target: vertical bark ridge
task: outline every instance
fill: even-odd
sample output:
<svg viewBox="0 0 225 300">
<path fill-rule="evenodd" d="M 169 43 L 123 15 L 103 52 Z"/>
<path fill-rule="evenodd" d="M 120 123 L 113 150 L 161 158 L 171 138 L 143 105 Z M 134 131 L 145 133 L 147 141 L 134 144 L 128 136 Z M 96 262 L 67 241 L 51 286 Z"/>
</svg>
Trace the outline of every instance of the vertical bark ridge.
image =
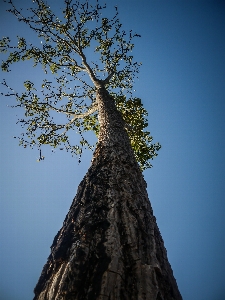
<svg viewBox="0 0 225 300">
<path fill-rule="evenodd" d="M 73 201 L 62 227 L 56 236 L 51 247 L 51 253 L 45 266 L 35 290 L 35 300 L 70 300 L 75 299 L 96 300 L 178 300 L 182 299 L 180 294 L 170 265 L 167 258 L 167 254 L 147 195 L 146 184 L 139 167 L 134 157 L 121 115 L 116 109 L 114 102 L 105 89 L 101 88 L 97 92 L 97 99 L 99 107 L 99 120 L 100 126 L 99 141 L 94 154 L 91 166 L 78 188 L 77 194 Z"/>
</svg>

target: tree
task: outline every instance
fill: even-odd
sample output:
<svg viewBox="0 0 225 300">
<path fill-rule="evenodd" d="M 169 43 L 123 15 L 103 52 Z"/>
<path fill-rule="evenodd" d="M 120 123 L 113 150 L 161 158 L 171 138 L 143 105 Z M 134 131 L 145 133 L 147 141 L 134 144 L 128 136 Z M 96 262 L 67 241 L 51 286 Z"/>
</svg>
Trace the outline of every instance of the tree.
<svg viewBox="0 0 225 300">
<path fill-rule="evenodd" d="M 94 153 L 91 166 L 81 183 L 61 229 L 56 236 L 53 242 L 50 255 L 35 289 L 35 299 L 182 299 L 176 284 L 146 191 L 146 185 L 141 170 L 152 166 L 149 160 L 156 156 L 160 147 L 159 143 L 153 144 L 151 134 L 143 129 L 147 127 L 146 112 L 139 98 L 132 97 L 133 83 L 139 71 L 140 63 L 134 62 L 130 53 L 134 47 L 133 39 L 139 35 L 130 31 L 127 35 L 119 21 L 117 7 L 114 18 L 101 17 L 104 7 L 97 2 L 64 0 L 65 6 L 63 13 L 64 23 L 59 19 L 43 1 L 34 0 L 35 5 L 26 16 L 9 0 L 11 7 L 9 11 L 35 31 L 42 42 L 41 48 L 28 43 L 24 37 L 18 37 L 18 46 L 12 46 L 9 37 L 2 38 L 0 44 L 2 52 L 10 52 L 8 57 L 2 64 L 2 70 L 9 71 L 11 63 L 32 59 L 35 67 L 40 63 L 48 77 L 49 69 L 55 76 L 56 85 L 47 78 L 43 80 L 40 92 L 29 79 L 24 84 L 26 91 L 21 94 L 15 92 L 7 83 L 3 82 L 11 91 L 6 95 L 14 95 L 19 103 L 17 106 L 25 108 L 25 118 L 18 120 L 26 130 L 19 139 L 23 147 L 48 144 L 61 147 L 80 157 L 84 147 L 93 148 L 83 134 L 91 129 L 99 137 Z M 72 146 L 68 132 L 76 129 L 80 135 L 79 145 Z M 57 123 L 56 113 L 65 114 L 65 124 Z M 93 58 L 90 62 L 87 55 Z"/>
</svg>

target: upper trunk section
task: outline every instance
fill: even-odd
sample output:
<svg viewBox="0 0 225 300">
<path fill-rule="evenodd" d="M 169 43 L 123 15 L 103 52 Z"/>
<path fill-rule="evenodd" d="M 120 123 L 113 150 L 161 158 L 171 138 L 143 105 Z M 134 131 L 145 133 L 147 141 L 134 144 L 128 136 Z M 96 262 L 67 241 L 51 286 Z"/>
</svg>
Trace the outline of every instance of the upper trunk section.
<svg viewBox="0 0 225 300">
<path fill-rule="evenodd" d="M 107 90 L 103 87 L 97 89 L 97 92 L 96 96 L 98 105 L 99 116 L 98 114 L 100 129 L 98 140 L 103 146 L 108 146 L 110 147 L 118 145 L 123 148 L 133 153 L 131 150 L 131 147 L 128 135 L 125 129 L 125 123 L 120 112 L 117 110 L 114 99 L 110 96 Z"/>
</svg>

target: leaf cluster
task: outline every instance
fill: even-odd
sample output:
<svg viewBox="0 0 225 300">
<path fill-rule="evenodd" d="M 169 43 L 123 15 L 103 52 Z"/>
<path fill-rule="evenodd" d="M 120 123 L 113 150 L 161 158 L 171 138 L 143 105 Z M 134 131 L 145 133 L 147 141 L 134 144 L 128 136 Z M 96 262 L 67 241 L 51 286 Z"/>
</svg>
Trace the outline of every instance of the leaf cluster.
<svg viewBox="0 0 225 300">
<path fill-rule="evenodd" d="M 131 145 L 133 149 L 136 159 L 140 166 L 142 170 L 153 167 L 149 161 L 158 155 L 157 152 L 162 146 L 158 143 L 152 144 L 153 138 L 150 134 L 150 132 L 145 130 L 148 126 L 147 118 L 148 114 L 143 105 L 140 98 L 130 98 L 126 100 L 125 96 L 114 96 L 118 110 L 122 113 L 123 118 L 126 124 L 126 129 L 131 142 Z"/>
</svg>

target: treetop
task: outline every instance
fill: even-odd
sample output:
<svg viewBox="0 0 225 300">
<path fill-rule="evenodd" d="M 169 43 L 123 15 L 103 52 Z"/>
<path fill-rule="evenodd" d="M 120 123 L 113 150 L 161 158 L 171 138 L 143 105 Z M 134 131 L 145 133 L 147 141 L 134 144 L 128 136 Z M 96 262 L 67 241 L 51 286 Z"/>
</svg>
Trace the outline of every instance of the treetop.
<svg viewBox="0 0 225 300">
<path fill-rule="evenodd" d="M 97 117 L 98 111 L 95 98 L 96 89 L 104 85 L 114 99 L 118 108 L 122 113 L 135 155 L 142 169 L 151 167 L 149 160 L 156 156 L 160 147 L 158 143 L 152 144 L 152 138 L 149 132 L 143 130 L 147 127 L 147 112 L 143 107 L 140 99 L 132 96 L 133 83 L 137 77 L 141 63 L 135 62 L 131 51 L 134 47 L 133 39 L 140 36 L 131 30 L 127 33 L 123 29 L 118 17 L 118 10 L 116 6 L 114 16 L 110 18 L 103 14 L 106 6 L 100 5 L 98 0 L 94 1 L 82 1 L 64 0 L 64 8 L 60 16 L 56 16 L 48 4 L 41 0 L 33 0 L 33 6 L 25 12 L 21 9 L 17 8 L 12 0 L 8 0 L 9 12 L 16 16 L 19 22 L 23 22 L 35 32 L 39 41 L 38 46 L 28 42 L 26 37 L 17 37 L 18 42 L 14 46 L 9 37 L 3 37 L 0 41 L 0 51 L 8 54 L 7 59 L 1 65 L 3 71 L 10 72 L 10 67 L 13 63 L 32 60 L 34 67 L 41 65 L 46 76 L 38 87 L 28 79 L 24 83 L 24 92 L 18 93 L 4 81 L 3 85 L 9 89 L 5 96 L 15 96 L 18 104 L 13 107 L 22 107 L 25 111 L 25 117 L 18 121 L 26 131 L 19 137 L 20 145 L 33 147 L 48 144 L 54 147 L 61 147 L 80 157 L 84 148 L 93 148 L 85 138 L 84 133 L 91 130 L 98 134 L 98 121 Z M 71 145 L 69 134 L 70 130 L 75 130 L 80 136 L 79 145 Z M 56 116 L 57 112 L 65 115 L 64 122 L 58 123 Z"/>
</svg>

